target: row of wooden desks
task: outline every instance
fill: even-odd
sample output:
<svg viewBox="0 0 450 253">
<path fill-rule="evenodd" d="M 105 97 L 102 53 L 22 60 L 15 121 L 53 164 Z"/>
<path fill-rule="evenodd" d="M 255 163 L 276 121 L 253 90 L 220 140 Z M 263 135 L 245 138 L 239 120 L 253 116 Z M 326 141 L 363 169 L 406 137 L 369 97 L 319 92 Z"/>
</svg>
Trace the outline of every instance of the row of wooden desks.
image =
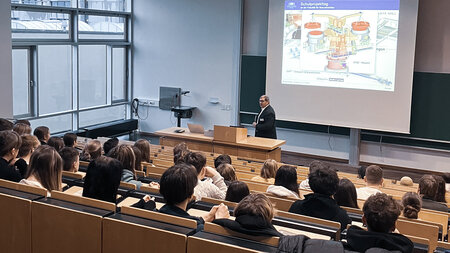
<svg viewBox="0 0 450 253">
<path fill-rule="evenodd" d="M 160 145 L 169 146 L 174 146 L 184 141 L 188 146 L 189 149 L 207 152 L 225 154 L 236 156 L 239 158 L 251 158 L 259 160 L 273 159 L 277 161 L 281 161 L 281 146 L 287 142 L 284 140 L 280 140 L 256 137 L 248 137 L 244 140 L 233 143 L 229 142 L 217 141 L 211 136 L 206 136 L 202 134 L 192 133 L 186 128 L 181 128 L 174 127 L 166 129 L 154 132 L 156 135 L 160 136 Z M 183 129 L 184 133 L 178 133 L 174 131 L 179 129 Z"/>
</svg>

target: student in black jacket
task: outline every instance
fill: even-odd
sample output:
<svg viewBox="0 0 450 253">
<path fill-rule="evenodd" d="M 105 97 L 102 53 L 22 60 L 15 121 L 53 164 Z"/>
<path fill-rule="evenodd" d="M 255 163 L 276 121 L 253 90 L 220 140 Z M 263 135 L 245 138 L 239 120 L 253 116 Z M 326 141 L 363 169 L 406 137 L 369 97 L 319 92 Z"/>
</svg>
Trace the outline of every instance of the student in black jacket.
<svg viewBox="0 0 450 253">
<path fill-rule="evenodd" d="M 252 123 L 255 128 L 255 137 L 261 137 L 268 138 L 277 139 L 275 123 L 276 118 L 274 109 L 271 107 L 269 97 L 265 95 L 260 97 L 259 102 L 261 108 L 261 112 L 255 117 L 255 122 Z"/>
<path fill-rule="evenodd" d="M 304 200 L 299 200 L 293 203 L 289 211 L 290 212 L 314 217 L 334 221 L 341 223 L 341 230 L 346 229 L 347 225 L 351 224 L 351 220 L 344 209 L 340 208 L 336 202 L 332 197 L 336 192 L 339 184 L 339 179 L 336 172 L 332 169 L 325 167 L 321 167 L 311 172 L 308 177 L 310 187 L 314 193 L 306 195 Z"/>
<path fill-rule="evenodd" d="M 191 166 L 184 163 L 180 163 L 171 167 L 164 172 L 160 180 L 160 192 L 166 201 L 166 204 L 160 208 L 159 212 L 167 214 L 181 217 L 196 220 L 197 222 L 197 230 L 202 230 L 204 222 L 210 222 L 217 218 L 229 218 L 228 208 L 223 204 L 213 207 L 210 212 L 200 217 L 191 216 L 187 211 L 187 205 L 193 198 L 194 189 L 198 182 L 197 174 L 194 167 Z"/>
<path fill-rule="evenodd" d="M 18 170 L 17 170 L 12 166 L 10 164 L 11 161 L 17 157 L 20 147 L 22 143 L 21 137 L 17 133 L 10 130 L 6 130 L 4 131 L 0 131 L 0 179 L 8 180 L 10 181 L 19 182 L 22 178 Z"/>
<path fill-rule="evenodd" d="M 401 212 L 401 206 L 392 197 L 382 193 L 378 193 L 369 197 L 364 204 L 362 222 L 367 226 L 368 231 L 362 229 L 356 226 L 350 227 L 347 232 L 347 243 L 344 245 L 346 249 L 363 252 L 371 248 L 380 248 L 391 251 L 399 251 L 403 253 L 409 253 L 413 251 L 414 246 L 411 240 L 401 234 L 393 233 L 396 221 Z"/>
<path fill-rule="evenodd" d="M 271 222 L 274 216 L 274 207 L 268 197 L 263 194 L 250 194 L 239 202 L 234 211 L 235 220 L 227 219 L 217 219 L 212 222 L 230 229 L 234 231 L 253 236 L 275 236 L 280 237 L 283 235 L 275 229 Z"/>
</svg>

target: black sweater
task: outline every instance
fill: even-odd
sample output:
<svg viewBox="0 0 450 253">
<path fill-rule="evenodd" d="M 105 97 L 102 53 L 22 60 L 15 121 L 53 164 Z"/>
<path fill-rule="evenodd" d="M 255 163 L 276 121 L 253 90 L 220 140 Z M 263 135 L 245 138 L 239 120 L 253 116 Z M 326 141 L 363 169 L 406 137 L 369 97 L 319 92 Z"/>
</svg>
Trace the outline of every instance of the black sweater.
<svg viewBox="0 0 450 253">
<path fill-rule="evenodd" d="M 8 180 L 11 181 L 15 182 L 19 182 L 22 178 L 20 174 L 14 167 L 9 165 L 8 161 L 2 158 L 0 158 L 0 179 Z"/>
<path fill-rule="evenodd" d="M 341 226 L 341 230 L 346 229 L 347 225 L 351 224 L 351 220 L 348 215 L 346 211 L 338 206 L 335 200 L 328 196 L 314 193 L 306 195 L 304 200 L 298 200 L 294 202 L 288 212 L 297 213 L 295 214 L 305 215 L 328 220 L 340 222 Z"/>
<path fill-rule="evenodd" d="M 214 223 L 223 226 L 237 232 L 249 235 L 258 236 L 276 236 L 280 237 L 283 235 L 277 231 L 271 223 L 266 222 L 264 218 L 260 216 L 248 215 L 239 215 L 235 220 L 225 219 L 217 219 L 212 222 Z"/>
</svg>

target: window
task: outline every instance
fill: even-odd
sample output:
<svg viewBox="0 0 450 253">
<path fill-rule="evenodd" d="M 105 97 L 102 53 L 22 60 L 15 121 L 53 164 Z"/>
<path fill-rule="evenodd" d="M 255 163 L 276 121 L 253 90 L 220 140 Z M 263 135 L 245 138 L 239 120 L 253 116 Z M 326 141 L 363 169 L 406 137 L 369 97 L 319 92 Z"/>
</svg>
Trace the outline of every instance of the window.
<svg viewBox="0 0 450 253">
<path fill-rule="evenodd" d="M 30 49 L 13 49 L 12 52 L 13 89 L 13 111 L 14 115 L 26 115 L 30 114 L 30 87 L 31 83 L 30 76 L 30 68 L 29 64 L 30 60 Z"/>
<path fill-rule="evenodd" d="M 38 46 L 38 76 L 39 104 L 39 114 L 42 115 L 71 110 L 72 108 L 72 59 L 71 46 L 67 45 L 44 45 L 42 46 Z"/>
<path fill-rule="evenodd" d="M 127 83 L 126 72 L 126 48 L 112 48 L 112 85 L 113 89 L 112 91 L 113 97 L 113 101 L 118 101 L 126 99 Z"/>
<path fill-rule="evenodd" d="M 11 0 L 11 12 L 13 75 L 13 109 L 15 119 L 29 119 L 33 126 L 46 125 L 54 133 L 72 130 L 105 122 L 126 119 L 130 114 L 129 98 L 130 98 L 128 71 L 128 59 L 131 52 L 128 30 L 132 14 L 129 12 L 132 0 Z"/>
</svg>

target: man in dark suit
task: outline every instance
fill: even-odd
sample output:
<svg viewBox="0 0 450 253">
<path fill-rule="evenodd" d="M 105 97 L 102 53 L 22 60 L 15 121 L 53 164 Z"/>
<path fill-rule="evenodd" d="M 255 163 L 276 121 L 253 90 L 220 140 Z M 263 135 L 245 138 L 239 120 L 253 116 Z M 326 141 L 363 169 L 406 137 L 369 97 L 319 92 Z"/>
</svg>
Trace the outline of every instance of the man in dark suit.
<svg viewBox="0 0 450 253">
<path fill-rule="evenodd" d="M 277 139 L 275 124 L 275 113 L 274 109 L 270 105 L 270 101 L 268 96 L 262 95 L 259 100 L 261 111 L 256 117 L 252 125 L 256 128 L 255 131 L 255 137 L 261 137 L 268 138 Z"/>
</svg>

